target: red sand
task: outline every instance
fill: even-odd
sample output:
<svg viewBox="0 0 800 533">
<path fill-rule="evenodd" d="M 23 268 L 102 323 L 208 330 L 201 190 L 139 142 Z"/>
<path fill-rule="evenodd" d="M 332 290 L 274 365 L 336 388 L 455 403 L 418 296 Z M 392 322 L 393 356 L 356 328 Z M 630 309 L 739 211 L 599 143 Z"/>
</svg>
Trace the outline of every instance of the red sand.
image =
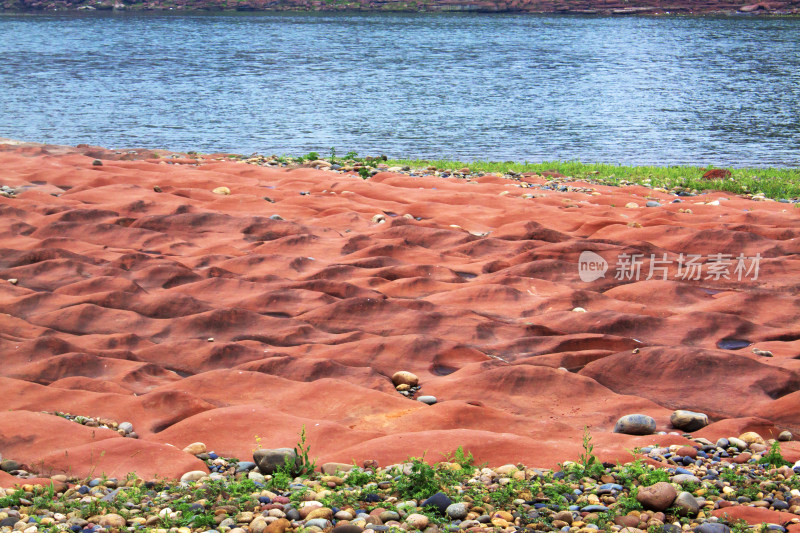
<svg viewBox="0 0 800 533">
<path fill-rule="evenodd" d="M 461 446 L 493 465 L 514 462 L 546 467 L 579 456 L 584 425 L 589 427 L 601 459 L 626 461 L 635 445 L 686 442 L 677 435 L 636 437 L 611 433 L 616 419 L 628 413 L 649 414 L 667 432 L 672 409 L 705 411 L 715 423 L 698 433 L 709 438 L 735 435 L 752 428 L 771 438 L 780 430 L 800 431 L 800 216 L 800 208 L 776 202 L 757 202 L 715 192 L 672 204 L 673 196 L 640 187 L 596 187 L 601 195 L 520 188 L 517 182 L 487 175 L 473 181 L 380 173 L 371 179 L 311 169 L 268 168 L 223 161 L 172 160 L 87 148 L 0 145 L 0 184 L 22 189 L 16 198 L 0 198 L 0 391 L 0 452 L 43 473 L 176 476 L 204 465 L 180 449 L 197 440 L 222 455 L 248 458 L 259 439 L 262 447 L 293 446 L 303 424 L 317 462 L 375 459 L 384 465 L 424 454 L 433 461 Z M 678 254 L 762 256 L 758 278 L 682 280 L 676 269 Z M 59 411 L 131 422 L 141 439 L 125 439 L 110 431 L 85 427 L 38 411 Z M 420 376 L 422 395 L 435 395 L 440 402 L 430 407 L 395 393 L 389 377 L 400 369 Z M 605 277 L 589 283 L 579 279 L 578 258 L 583 250 L 593 250 L 611 263 Z M 618 254 L 643 253 L 641 279 L 614 280 Z M 671 260 L 667 280 L 646 280 L 651 254 Z M 717 349 L 720 339 L 745 339 L 753 345 L 737 350 Z M 661 200 L 662 207 L 626 209 L 628 201 L 644 206 L 648 196 Z M 753 354 L 752 347 L 772 351 L 773 359 Z M 783 454 L 795 457 L 800 449 L 788 442 Z M 231 189 L 229 197 L 210 192 L 221 185 Z M 385 214 L 385 223 L 372 222 L 375 214 Z"/>
</svg>

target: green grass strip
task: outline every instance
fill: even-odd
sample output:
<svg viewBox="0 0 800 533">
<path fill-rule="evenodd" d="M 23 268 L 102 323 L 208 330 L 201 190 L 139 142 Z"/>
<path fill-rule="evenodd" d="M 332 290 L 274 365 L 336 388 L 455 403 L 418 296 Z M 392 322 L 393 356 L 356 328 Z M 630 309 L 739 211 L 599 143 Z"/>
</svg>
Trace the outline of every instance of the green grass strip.
<svg viewBox="0 0 800 533">
<path fill-rule="evenodd" d="M 739 194 L 763 194 L 766 198 L 781 199 L 791 199 L 800 198 L 800 169 L 780 168 L 741 168 L 727 169 L 732 173 L 729 178 L 717 180 L 706 180 L 701 176 L 712 167 L 682 166 L 622 166 L 598 163 L 587 164 L 573 161 L 561 162 L 557 161 L 537 163 L 499 162 L 482 161 L 464 162 L 444 160 L 418 160 L 390 159 L 384 162 L 390 166 L 407 166 L 413 168 L 425 168 L 432 165 L 439 169 L 457 170 L 466 166 L 473 172 L 493 172 L 506 173 L 510 170 L 516 173 L 554 171 L 573 178 L 608 185 L 624 185 L 628 182 L 654 187 L 661 187 L 668 190 L 679 187 L 701 191 L 714 190 L 726 191 Z"/>
</svg>

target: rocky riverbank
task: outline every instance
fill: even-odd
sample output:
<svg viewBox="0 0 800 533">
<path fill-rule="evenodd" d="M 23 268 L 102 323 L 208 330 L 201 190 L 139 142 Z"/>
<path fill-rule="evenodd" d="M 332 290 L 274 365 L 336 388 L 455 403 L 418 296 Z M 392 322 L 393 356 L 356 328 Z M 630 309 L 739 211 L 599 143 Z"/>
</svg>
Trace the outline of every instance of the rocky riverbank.
<svg viewBox="0 0 800 533">
<path fill-rule="evenodd" d="M 586 432 L 579 461 L 564 460 L 557 470 L 534 469 L 518 463 L 492 467 L 476 466 L 471 455 L 459 447 L 446 461 L 430 465 L 414 457 L 401 464 L 380 466 L 375 460 L 357 464 L 327 463 L 318 468 L 308 460 L 307 448 L 254 450 L 252 460 L 221 457 L 197 441 L 183 450 L 206 462 L 206 469 L 184 473 L 180 481 L 146 481 L 132 474 L 122 478 L 92 477 L 83 479 L 55 474 L 52 479 L 25 479 L 27 473 L 17 469 L 18 488 L 0 489 L 0 532 L 70 531 L 76 533 L 151 531 L 158 533 L 312 533 L 443 532 L 500 533 L 555 531 L 566 533 L 597 533 L 602 531 L 626 533 L 723 533 L 752 531 L 783 533 L 800 531 L 800 460 L 792 469 L 780 453 L 780 443 L 752 433 L 711 441 L 701 438 L 665 447 L 654 445 L 632 451 L 637 460 L 619 464 L 602 464 L 592 453 L 591 436 Z"/>
<path fill-rule="evenodd" d="M 448 11 L 494 13 L 541 13 L 587 15 L 697 15 L 720 14 L 760 14 L 785 15 L 800 14 L 800 0 L 773 0 L 758 2 L 751 0 L 154 0 L 1 0 L 0 12 L 105 11 L 315 11 L 392 11 L 415 12 L 443 12 Z"/>
</svg>

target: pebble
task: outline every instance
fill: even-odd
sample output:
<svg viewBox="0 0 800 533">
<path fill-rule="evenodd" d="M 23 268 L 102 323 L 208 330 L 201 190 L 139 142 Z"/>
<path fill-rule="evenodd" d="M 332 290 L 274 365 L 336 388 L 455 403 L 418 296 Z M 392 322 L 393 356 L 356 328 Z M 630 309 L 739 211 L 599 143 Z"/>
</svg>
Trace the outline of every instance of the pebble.
<svg viewBox="0 0 800 533">
<path fill-rule="evenodd" d="M 438 492 L 433 495 L 420 503 L 420 507 L 424 507 L 431 506 L 435 507 L 439 513 L 443 515 L 447 513 L 447 509 L 453 502 L 446 494 L 442 492 Z"/>
<path fill-rule="evenodd" d="M 646 509 L 654 511 L 664 511 L 671 506 L 678 494 L 672 484 L 662 481 L 646 487 L 640 487 L 637 493 L 636 499 Z"/>
<path fill-rule="evenodd" d="M 417 513 L 412 513 L 406 517 L 405 523 L 409 526 L 415 529 L 424 530 L 428 526 L 429 522 L 429 518 L 425 515 Z"/>
<path fill-rule="evenodd" d="M 685 410 L 675 410 L 670 417 L 670 422 L 673 427 L 689 432 L 696 431 L 706 426 L 709 422 L 707 414 Z"/>
<path fill-rule="evenodd" d="M 258 449 L 253 452 L 253 460 L 262 474 L 269 475 L 274 474 L 280 467 L 284 465 L 287 458 L 291 461 L 297 461 L 297 456 L 294 448 L 279 448 L 275 449 Z"/>
<path fill-rule="evenodd" d="M 723 524 L 710 522 L 706 522 L 694 528 L 695 533 L 730 533 L 731 529 L 727 526 Z"/>
<path fill-rule="evenodd" d="M 683 492 L 679 493 L 672 504 L 672 506 L 677 507 L 681 516 L 694 517 L 698 514 L 700 507 L 695 497 L 690 492 Z"/>
<path fill-rule="evenodd" d="M 183 449 L 183 451 L 192 455 L 198 455 L 202 454 L 206 452 L 206 445 L 201 442 L 197 442 L 190 444 Z"/>
<path fill-rule="evenodd" d="M 446 515 L 450 518 L 456 520 L 463 520 L 468 515 L 468 511 L 467 506 L 463 503 L 453 503 L 446 508 Z"/>
<path fill-rule="evenodd" d="M 747 449 L 748 445 L 747 443 L 739 438 L 733 437 L 729 437 L 727 440 L 730 446 L 735 446 L 738 450 L 742 451 Z"/>
<path fill-rule="evenodd" d="M 616 423 L 613 431 L 616 433 L 621 433 L 633 435 L 646 435 L 654 433 L 656 429 L 656 422 L 652 417 L 641 414 L 630 414 L 620 418 Z"/>
<path fill-rule="evenodd" d="M 398 371 L 393 374 L 391 379 L 394 386 L 397 387 L 401 385 L 406 385 L 410 387 L 415 387 L 419 384 L 419 380 L 418 376 L 410 372 L 406 371 Z"/>
<path fill-rule="evenodd" d="M 758 434 L 754 432 L 748 432 L 741 434 L 738 438 L 742 441 L 749 445 L 756 443 L 764 445 L 765 442 L 763 438 Z"/>
<path fill-rule="evenodd" d="M 438 399 L 434 396 L 428 395 L 424 395 L 426 396 L 421 396 L 417 398 L 417 400 L 428 405 L 432 405 L 437 403 Z"/>
<path fill-rule="evenodd" d="M 240 495 L 241 501 L 205 499 L 199 490 L 213 475 L 224 485 L 235 478 L 267 483 L 270 476 L 259 473 L 255 462 L 235 462 L 208 451 L 198 455 L 216 472 L 190 471 L 181 479 L 197 478 L 195 487 L 167 486 L 144 493 L 141 502 L 129 498 L 129 480 L 98 478 L 84 480 L 67 491 L 67 498 L 85 504 L 102 499 L 108 507 L 106 515 L 85 518 L 40 508 L 38 523 L 77 533 L 101 533 L 106 530 L 132 531 L 145 528 L 156 533 L 200 533 L 208 530 L 223 533 L 307 533 L 332 530 L 341 533 L 362 533 L 365 528 L 380 532 L 399 528 L 434 533 L 497 529 L 507 531 L 562 530 L 566 533 L 594 533 L 599 527 L 590 523 L 598 513 L 614 513 L 632 483 L 639 488 L 636 498 L 646 510 L 634 510 L 615 518 L 610 531 L 631 531 L 657 528 L 660 533 L 679 533 L 693 530 L 699 533 L 730 533 L 725 522 L 709 515 L 711 509 L 737 505 L 797 513 L 800 495 L 795 481 L 783 481 L 795 474 L 788 466 L 779 470 L 752 462 L 735 463 L 741 458 L 749 458 L 759 445 L 760 436 L 743 434 L 713 442 L 696 437 L 690 445 L 646 446 L 638 452 L 668 469 L 673 483 L 660 482 L 648 487 L 622 474 L 627 466 L 607 467 L 605 473 L 594 478 L 572 474 L 567 470 L 550 473 L 513 464 L 472 470 L 464 480 L 422 500 L 402 500 L 391 483 L 403 475 L 412 475 L 411 464 L 397 465 L 405 474 L 372 461 L 348 475 L 334 471 L 313 479 L 295 478 L 286 489 L 255 487 Z M 180 518 L 175 488 L 193 497 L 181 513 L 209 511 L 215 517 L 214 529 L 183 527 L 160 529 L 163 520 Z M 23 532 L 34 526 L 28 514 L 35 489 L 30 485 L 18 508 L 0 507 L 0 527 Z M 341 490 L 342 494 L 358 489 L 361 503 L 332 508 L 328 497 Z M 369 471 L 371 478 L 367 485 L 353 485 L 348 476 Z M 484 490 L 483 494 L 501 495 L 506 486 L 517 492 L 506 497 L 474 496 L 473 489 Z M 675 489 L 676 484 L 695 482 L 694 493 Z M 734 470 L 744 486 L 728 482 L 727 470 Z M 536 494 L 538 490 L 556 485 L 565 490 Z M 685 523 L 683 529 L 668 522 L 678 522 L 681 514 Z M 743 449 L 729 446 L 738 440 L 746 445 Z M 770 485 L 758 482 L 772 475 Z M 450 463 L 440 463 L 440 469 L 450 469 Z M 69 480 L 67 476 L 58 476 L 59 483 Z M 777 524 L 771 531 L 782 531 Z M 514 479 L 524 482 L 513 486 Z"/>
</svg>

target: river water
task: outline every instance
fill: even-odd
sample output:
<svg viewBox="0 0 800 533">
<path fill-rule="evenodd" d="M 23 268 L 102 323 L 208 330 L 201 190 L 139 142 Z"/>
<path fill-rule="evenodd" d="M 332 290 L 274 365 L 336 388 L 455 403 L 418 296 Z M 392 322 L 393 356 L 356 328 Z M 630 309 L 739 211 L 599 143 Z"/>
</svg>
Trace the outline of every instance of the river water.
<svg viewBox="0 0 800 533">
<path fill-rule="evenodd" d="M 140 147 L 267 154 L 344 153 L 407 157 L 535 161 L 572 160 L 627 164 L 707 164 L 741 166 L 800 166 L 800 19 L 736 17 L 594 17 L 466 14 L 305 13 L 208 14 L 89 14 L 0 16 L 0 137 L 64 144 L 87 143 L 117 148 Z"/>
</svg>

